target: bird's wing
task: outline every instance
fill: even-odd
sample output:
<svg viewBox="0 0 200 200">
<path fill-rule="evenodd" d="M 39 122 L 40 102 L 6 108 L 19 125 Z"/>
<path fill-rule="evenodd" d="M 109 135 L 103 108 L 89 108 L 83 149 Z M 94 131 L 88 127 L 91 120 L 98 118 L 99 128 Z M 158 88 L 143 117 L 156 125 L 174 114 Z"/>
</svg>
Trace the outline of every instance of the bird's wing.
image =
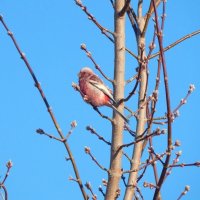
<svg viewBox="0 0 200 200">
<path fill-rule="evenodd" d="M 113 97 L 110 90 L 102 83 L 104 82 L 99 83 L 98 81 L 93 80 L 89 80 L 89 83 L 101 91 L 107 96 L 115 103 L 116 103 L 116 102 Z"/>
<path fill-rule="evenodd" d="M 93 74 L 89 76 L 89 80 L 91 80 L 100 84 L 104 84 L 102 80 L 95 74 Z"/>
</svg>

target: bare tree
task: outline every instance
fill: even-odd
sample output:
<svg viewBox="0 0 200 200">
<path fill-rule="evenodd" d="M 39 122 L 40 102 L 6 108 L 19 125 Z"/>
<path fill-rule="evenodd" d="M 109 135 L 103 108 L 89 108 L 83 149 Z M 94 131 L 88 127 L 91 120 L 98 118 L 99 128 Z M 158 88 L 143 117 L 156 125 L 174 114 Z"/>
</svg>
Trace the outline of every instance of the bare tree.
<svg viewBox="0 0 200 200">
<path fill-rule="evenodd" d="M 114 13 L 114 31 L 109 30 L 99 23 L 97 19 L 93 16 L 85 5 L 79 0 L 75 0 L 76 5 L 81 8 L 90 21 L 94 24 L 109 41 L 113 43 L 114 54 L 113 79 L 109 77 L 104 73 L 104 69 L 100 67 L 85 44 L 81 44 L 81 48 L 86 54 L 99 73 L 108 81 L 113 85 L 113 96 L 115 100 L 118 111 L 122 113 L 126 112 L 131 124 L 126 123 L 117 112 L 113 111 L 113 115 L 112 119 L 105 115 L 97 108 L 93 106 L 95 111 L 103 118 L 111 123 L 112 129 L 111 142 L 108 141 L 90 126 L 86 127 L 87 131 L 95 135 L 101 141 L 110 148 L 110 162 L 107 168 L 100 164 L 93 154 L 90 147 L 85 147 L 85 153 L 88 154 L 97 166 L 107 174 L 108 180 L 103 179 L 102 184 L 106 187 L 105 192 L 100 185 L 99 190 L 105 200 L 122 199 L 126 200 L 137 199 L 144 199 L 144 193 L 140 186 L 141 185 L 147 188 L 154 189 L 154 193 L 152 197 L 147 198 L 157 200 L 162 198 L 162 189 L 165 181 L 175 167 L 200 166 L 200 161 L 195 161 L 192 163 L 179 163 L 179 159 L 182 153 L 181 151 L 176 152 L 173 162 L 172 157 L 177 147 L 181 145 L 177 139 L 174 143 L 172 124 L 179 114 L 180 107 L 185 104 L 188 98 L 194 90 L 195 86 L 191 84 L 185 96 L 175 108 L 172 109 L 169 83 L 169 79 L 165 55 L 165 52 L 187 39 L 199 34 L 200 29 L 183 37 L 171 44 L 165 47 L 163 43 L 163 37 L 166 13 L 166 0 L 152 0 L 145 2 L 138 0 L 136 9 L 133 9 L 134 2 L 130 0 L 110 0 Z M 68 142 L 68 139 L 76 126 L 76 121 L 71 122 L 71 128 L 66 136 L 64 136 L 40 84 L 30 64 L 14 36 L 1 16 L 0 21 L 10 37 L 33 79 L 35 85 L 38 90 L 56 128 L 58 136 L 52 135 L 40 128 L 36 132 L 58 141 L 63 144 L 68 154 L 66 160 L 70 161 L 74 171 L 75 177 L 70 177 L 70 181 L 76 181 L 82 194 L 83 199 L 98 199 L 94 191 L 90 182 L 83 183 L 79 170 Z M 137 66 L 135 71 L 127 81 L 125 78 L 126 54 L 132 56 L 137 62 Z M 126 21 L 131 25 L 133 34 L 136 42 L 137 53 L 135 53 L 127 47 L 126 36 Z M 154 78 L 150 77 L 151 70 L 150 63 L 157 58 L 156 73 Z M 148 182 L 144 180 L 144 175 L 150 171 L 154 174 L 154 182 Z M 133 106 L 127 106 L 131 99 L 137 99 L 137 108 L 135 111 Z M 151 30 L 152 38 L 149 47 L 147 44 L 147 29 Z M 157 111 L 159 100 L 163 98 L 165 103 L 160 112 Z M 158 151 L 153 144 L 158 141 L 163 143 L 163 148 Z M 177 199 L 181 199 L 189 190 L 189 186 L 186 186 L 184 190 Z M 71 85 L 84 97 L 80 88 L 75 82 Z M 164 88 L 165 96 L 159 96 L 160 87 Z M 148 11 L 144 14 L 144 5 L 148 4 Z M 128 143 L 123 142 L 125 137 L 131 138 Z M 125 96 L 126 87 L 132 89 Z M 3 181 L 0 186 L 7 193 Z M 123 189 L 119 187 L 123 182 Z M 155 82 L 150 83 L 150 78 Z M 163 138 L 167 138 L 164 143 Z M 151 27 L 153 20 L 153 29 Z M 163 112 L 163 115 L 157 114 Z M 126 152 L 129 148 L 129 153 Z M 129 167 L 128 169 L 123 169 Z"/>
</svg>

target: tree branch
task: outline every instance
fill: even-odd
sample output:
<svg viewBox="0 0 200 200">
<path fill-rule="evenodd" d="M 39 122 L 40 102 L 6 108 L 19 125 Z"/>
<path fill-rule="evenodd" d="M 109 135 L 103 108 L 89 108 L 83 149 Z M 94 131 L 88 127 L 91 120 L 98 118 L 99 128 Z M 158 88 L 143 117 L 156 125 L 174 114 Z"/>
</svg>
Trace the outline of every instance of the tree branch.
<svg viewBox="0 0 200 200">
<path fill-rule="evenodd" d="M 76 4 L 83 10 L 88 17 L 88 19 L 89 19 L 100 29 L 102 34 L 103 34 L 113 43 L 114 43 L 114 39 L 112 38 L 115 37 L 115 33 L 112 32 L 100 25 L 94 17 L 94 16 L 89 13 L 86 6 L 84 6 L 80 0 L 75 0 Z M 132 51 L 125 47 L 125 45 L 121 48 L 125 48 L 126 51 L 135 58 L 138 59 L 137 55 L 135 55 Z M 110 36 L 111 34 L 113 37 Z"/>
<path fill-rule="evenodd" d="M 46 97 L 45 96 L 44 91 L 43 91 L 39 82 L 34 72 L 25 55 L 21 50 L 12 32 L 10 31 L 8 27 L 4 21 L 2 16 L 0 16 L 0 20 L 3 26 L 7 32 L 14 44 L 17 50 L 25 64 L 35 84 L 36 88 L 37 88 L 48 111 L 54 125 L 61 139 L 64 140 L 65 138 L 60 127 L 50 106 Z M 65 140 L 64 145 L 70 158 L 70 160 L 72 164 L 74 172 L 76 176 L 77 180 L 79 180 L 78 184 L 81 191 L 84 199 L 87 200 L 88 198 L 83 186 L 75 161 L 70 148 L 67 142 Z"/>
<path fill-rule="evenodd" d="M 125 4 L 121 11 L 118 13 L 119 17 L 123 16 L 127 11 L 129 8 L 129 7 L 131 0 L 126 0 Z"/>
<path fill-rule="evenodd" d="M 198 31 L 195 31 L 191 33 L 186 35 L 174 42 L 163 49 L 163 53 L 164 52 L 170 49 L 179 44 L 187 39 L 188 39 L 196 35 L 200 34 L 200 30 L 196 30 Z M 160 51 L 150 56 L 150 60 L 151 59 L 159 55 L 160 53 Z"/>
<path fill-rule="evenodd" d="M 167 146 L 167 151 L 168 153 L 166 157 L 165 163 L 162 170 L 157 186 L 158 186 L 155 191 L 153 199 L 156 200 L 158 199 L 159 193 L 161 189 L 162 185 L 164 181 L 167 170 L 167 167 L 169 163 L 171 155 L 172 139 L 172 127 L 171 122 L 172 124 L 171 117 L 171 108 L 170 99 L 169 88 L 167 71 L 164 54 L 163 47 L 163 38 L 162 33 L 160 30 L 160 28 L 158 22 L 158 17 L 157 13 L 155 0 L 152 0 L 154 9 L 155 16 L 155 20 L 157 36 L 158 40 L 161 58 L 161 63 L 162 63 L 164 79 L 165 89 L 166 98 L 167 110 L 168 127 Z M 164 1 L 163 3 L 165 3 Z"/>
<path fill-rule="evenodd" d="M 133 89 L 126 99 L 125 100 L 125 101 L 129 99 L 135 92 L 137 87 L 139 86 L 138 106 L 138 110 L 141 106 L 146 100 L 146 92 L 148 79 L 147 78 L 147 64 L 145 59 L 146 55 L 145 48 L 145 39 L 141 34 L 142 27 L 144 26 L 144 22 L 142 14 L 142 6 L 143 2 L 142 0 L 138 0 L 138 8 L 137 15 L 138 29 L 139 29 L 138 33 L 137 42 L 139 59 L 138 60 L 139 67 L 138 71 L 138 75 L 136 83 Z M 135 190 L 137 183 L 138 171 L 140 164 L 141 155 L 142 155 L 143 144 L 143 140 L 134 145 L 132 156 L 133 163 L 132 161 L 130 169 L 128 172 L 129 173 L 128 186 L 126 189 L 125 193 L 124 200 L 128 200 L 133 199 L 133 198 L 135 194 Z M 137 138 L 142 135 L 145 131 L 146 117 L 146 106 L 145 104 L 141 110 L 140 108 L 138 115 L 140 116 L 137 119 L 136 138 Z"/>
<path fill-rule="evenodd" d="M 150 18 L 152 15 L 154 11 L 154 9 L 152 1 L 150 1 L 150 3 L 148 11 L 145 16 L 144 19 L 145 17 L 145 24 L 142 32 L 142 36 L 146 36 L 145 35 L 148 25 Z M 158 7 L 161 1 L 162 0 L 156 0 L 156 7 Z"/>
</svg>

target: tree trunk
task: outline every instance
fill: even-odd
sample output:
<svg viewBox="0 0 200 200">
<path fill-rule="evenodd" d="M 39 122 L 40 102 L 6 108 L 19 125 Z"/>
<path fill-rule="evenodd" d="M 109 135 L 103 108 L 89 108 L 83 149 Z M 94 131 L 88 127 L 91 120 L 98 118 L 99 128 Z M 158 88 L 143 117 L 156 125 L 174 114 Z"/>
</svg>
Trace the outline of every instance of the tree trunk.
<svg viewBox="0 0 200 200">
<path fill-rule="evenodd" d="M 114 97 L 117 101 L 123 98 L 124 98 L 124 82 L 125 60 L 125 15 L 119 17 L 118 14 L 124 6 L 125 2 L 124 0 L 116 0 L 115 3 L 115 61 L 114 66 L 114 85 L 113 83 L 114 91 Z M 117 196 L 119 191 L 119 182 L 121 178 L 121 168 L 122 150 L 118 148 L 123 144 L 123 138 L 124 120 L 118 114 L 114 112 L 113 118 L 112 131 L 112 144 L 111 149 L 110 168 L 108 182 L 108 183 L 105 200 L 112 200 L 116 199 Z M 124 104 L 123 103 L 118 106 L 118 110 L 123 113 L 124 108 Z"/>
</svg>

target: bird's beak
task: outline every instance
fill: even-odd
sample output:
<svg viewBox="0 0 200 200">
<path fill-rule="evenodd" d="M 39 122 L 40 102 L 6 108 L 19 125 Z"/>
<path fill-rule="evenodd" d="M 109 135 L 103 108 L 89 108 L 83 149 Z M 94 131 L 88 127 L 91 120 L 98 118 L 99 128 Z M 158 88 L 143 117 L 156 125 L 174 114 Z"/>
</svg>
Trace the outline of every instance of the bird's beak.
<svg viewBox="0 0 200 200">
<path fill-rule="evenodd" d="M 80 79 L 80 71 L 77 75 Z"/>
</svg>

